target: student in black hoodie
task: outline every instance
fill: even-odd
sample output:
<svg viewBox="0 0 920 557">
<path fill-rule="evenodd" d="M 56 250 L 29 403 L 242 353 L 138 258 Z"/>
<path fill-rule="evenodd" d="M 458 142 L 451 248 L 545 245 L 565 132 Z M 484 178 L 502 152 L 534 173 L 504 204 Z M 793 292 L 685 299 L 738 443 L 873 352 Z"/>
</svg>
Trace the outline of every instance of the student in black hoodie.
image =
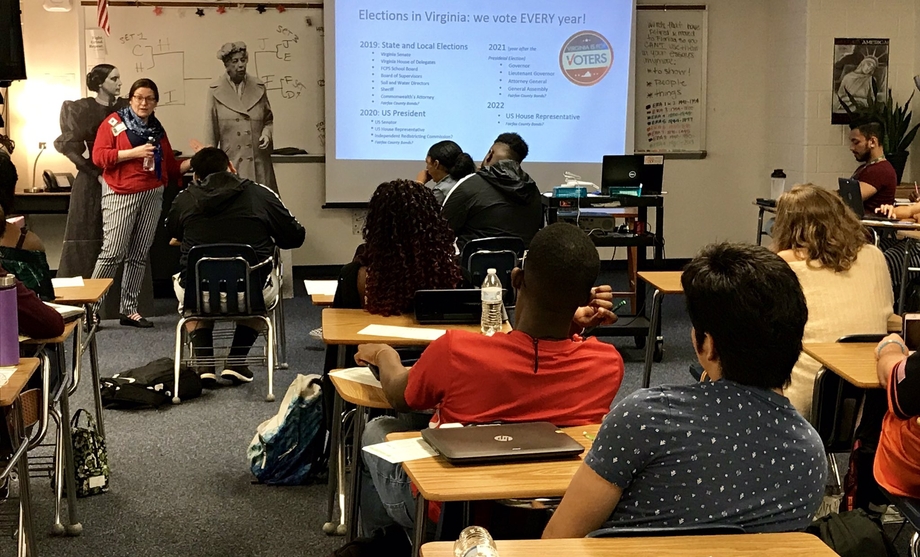
<svg viewBox="0 0 920 557">
<path fill-rule="evenodd" d="M 191 248 L 197 245 L 219 243 L 237 243 L 251 245 L 261 261 L 272 257 L 276 248 L 289 249 L 300 247 L 305 239 L 305 230 L 284 205 L 276 193 L 266 187 L 236 175 L 226 154 L 218 148 L 206 147 L 197 152 L 190 161 L 197 181 L 175 198 L 167 219 L 167 228 L 172 237 L 181 242 L 180 272 L 174 275 L 174 287 L 179 303 L 179 312 L 183 311 L 187 257 Z M 230 357 L 245 357 L 257 338 L 261 326 L 259 320 L 237 322 Z M 209 357 L 213 355 L 212 322 L 197 322 L 190 324 L 190 338 L 197 357 Z M 252 381 L 253 375 L 246 366 L 234 365 L 223 370 L 219 375 L 235 384 Z M 267 305 L 278 296 L 278 278 L 267 271 L 262 292 Z M 216 387 L 217 375 L 213 367 L 207 366 L 197 369 L 205 387 Z"/>
<path fill-rule="evenodd" d="M 442 215 L 447 220 L 457 237 L 457 247 L 462 251 L 464 245 L 471 239 L 498 236 L 519 236 L 528 247 L 531 239 L 543 225 L 543 214 L 539 190 L 534 181 L 519 166 L 528 153 L 527 145 L 518 134 L 507 133 L 500 135 L 492 146 L 478 172 L 459 182 L 448 194 L 443 206 Z"/>
</svg>

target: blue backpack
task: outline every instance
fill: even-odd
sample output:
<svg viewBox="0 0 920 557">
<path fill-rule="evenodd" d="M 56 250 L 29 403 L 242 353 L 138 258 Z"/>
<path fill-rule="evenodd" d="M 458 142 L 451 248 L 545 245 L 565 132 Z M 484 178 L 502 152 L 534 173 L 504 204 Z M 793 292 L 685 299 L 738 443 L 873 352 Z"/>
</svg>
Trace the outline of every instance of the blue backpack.
<svg viewBox="0 0 920 557">
<path fill-rule="evenodd" d="M 321 381 L 319 375 L 304 375 L 298 374 L 288 389 L 275 416 L 259 425 L 255 435 L 247 450 L 251 470 L 259 482 L 271 485 L 300 485 L 310 483 L 318 479 L 326 471 L 325 450 L 326 431 L 323 420 Z"/>
</svg>

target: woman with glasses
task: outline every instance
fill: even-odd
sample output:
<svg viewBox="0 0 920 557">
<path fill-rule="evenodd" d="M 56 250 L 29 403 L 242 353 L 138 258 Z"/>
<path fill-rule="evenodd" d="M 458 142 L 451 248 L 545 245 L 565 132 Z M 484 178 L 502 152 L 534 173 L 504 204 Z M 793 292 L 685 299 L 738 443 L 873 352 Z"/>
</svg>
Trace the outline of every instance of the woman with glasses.
<svg viewBox="0 0 920 557">
<path fill-rule="evenodd" d="M 109 115 L 102 123 L 97 131 L 92 157 L 95 164 L 102 169 L 102 198 L 103 244 L 93 272 L 92 278 L 110 278 L 115 276 L 119 266 L 124 264 L 120 308 L 120 321 L 122 325 L 146 328 L 154 326 L 137 312 L 137 299 L 145 271 L 148 256 L 162 208 L 162 199 L 164 187 L 168 180 L 180 180 L 191 164 L 186 160 L 180 164 L 174 155 L 164 129 L 154 114 L 159 97 L 157 86 L 151 79 L 141 78 L 130 87 L 129 105 Z"/>
</svg>

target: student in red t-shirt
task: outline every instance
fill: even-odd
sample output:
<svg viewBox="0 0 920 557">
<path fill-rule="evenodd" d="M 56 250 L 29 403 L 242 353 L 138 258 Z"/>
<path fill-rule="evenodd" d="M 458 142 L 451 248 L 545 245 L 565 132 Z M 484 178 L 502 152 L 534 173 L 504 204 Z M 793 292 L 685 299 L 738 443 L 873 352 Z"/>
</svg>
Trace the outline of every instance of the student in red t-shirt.
<svg viewBox="0 0 920 557">
<path fill-rule="evenodd" d="M 915 354 L 905 357 L 909 353 L 900 335 L 893 334 L 882 340 L 876 348 L 878 377 L 882 386 L 887 390 L 889 406 L 882 425 L 882 430 L 874 463 L 874 476 L 880 486 L 892 494 L 912 498 L 920 498 L 920 355 Z"/>
<path fill-rule="evenodd" d="M 851 178 L 859 181 L 865 213 L 872 214 L 882 205 L 893 204 L 897 186 L 897 177 L 894 167 L 885 158 L 882 144 L 883 130 L 880 124 L 875 121 L 851 127 L 850 136 L 850 150 L 858 162 L 862 163 L 854 172 Z"/>
<path fill-rule="evenodd" d="M 578 336 L 584 328 L 613 320 L 610 305 L 608 287 L 599 296 L 593 286 L 599 271 L 599 257 L 593 244 L 582 231 L 571 225 L 558 223 L 537 232 L 520 267 L 512 272 L 512 283 L 518 292 L 515 331 L 490 337 L 462 331 L 449 331 L 431 344 L 411 370 L 403 366 L 396 351 L 385 345 L 360 345 L 355 361 L 377 365 L 385 395 L 395 410 L 404 411 L 435 409 L 430 425 L 505 422 L 549 421 L 561 427 L 599 423 L 620 387 L 624 369 L 622 358 L 612 345 Z M 336 553 L 352 555 L 355 551 L 376 555 L 408 543 L 400 528 L 413 529 L 413 501 L 409 479 L 401 466 L 363 453 L 371 477 L 364 480 L 361 498 L 361 514 L 364 531 L 375 538 L 358 540 Z M 412 429 L 398 418 L 384 417 L 369 423 L 362 440 L 364 446 L 382 442 L 390 432 Z"/>
</svg>

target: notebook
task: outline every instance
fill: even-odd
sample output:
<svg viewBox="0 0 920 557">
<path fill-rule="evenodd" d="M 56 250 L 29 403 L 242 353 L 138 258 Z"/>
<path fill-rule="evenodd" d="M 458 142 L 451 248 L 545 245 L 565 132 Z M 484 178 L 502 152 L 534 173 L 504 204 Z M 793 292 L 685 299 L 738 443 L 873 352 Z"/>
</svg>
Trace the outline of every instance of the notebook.
<svg viewBox="0 0 920 557">
<path fill-rule="evenodd" d="M 457 428 L 424 429 L 421 437 L 446 460 L 453 464 L 472 464 L 526 460 L 545 460 L 558 459 L 576 456 L 584 452 L 584 447 L 578 442 L 549 422 L 532 422 L 526 423 L 472 426 Z"/>
</svg>

